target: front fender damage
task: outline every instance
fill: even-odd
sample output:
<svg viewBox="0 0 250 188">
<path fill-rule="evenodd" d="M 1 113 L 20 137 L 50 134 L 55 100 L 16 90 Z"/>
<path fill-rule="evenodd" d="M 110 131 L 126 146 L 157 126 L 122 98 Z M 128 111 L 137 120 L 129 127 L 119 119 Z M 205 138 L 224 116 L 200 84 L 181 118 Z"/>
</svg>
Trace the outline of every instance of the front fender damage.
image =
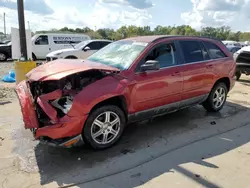
<svg viewBox="0 0 250 188">
<path fill-rule="evenodd" d="M 94 70 L 90 70 L 92 71 L 83 72 L 71 75 L 64 78 L 60 80 L 42 81 L 27 81 L 28 88 L 30 89 L 30 92 L 38 122 L 39 126 L 35 129 L 34 134 L 35 138 L 42 140 L 53 142 L 56 140 L 60 140 L 60 144 L 56 144 L 61 146 L 61 139 L 67 140 L 67 144 L 76 138 L 81 134 L 84 124 L 88 116 L 84 114 L 79 115 L 79 111 L 74 113 L 74 109 L 72 109 L 73 103 L 78 101 L 74 101 L 75 96 L 77 96 L 83 89 L 108 75 L 108 73 L 102 71 Z M 28 128 L 33 129 L 33 127 L 25 127 Z M 70 116 L 68 115 L 71 110 Z"/>
</svg>

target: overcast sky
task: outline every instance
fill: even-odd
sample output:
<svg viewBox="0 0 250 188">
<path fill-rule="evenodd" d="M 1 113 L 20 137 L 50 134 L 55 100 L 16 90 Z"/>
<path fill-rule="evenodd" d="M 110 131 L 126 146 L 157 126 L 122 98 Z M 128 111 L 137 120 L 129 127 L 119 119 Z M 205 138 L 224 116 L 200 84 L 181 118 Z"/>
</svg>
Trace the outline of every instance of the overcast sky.
<svg viewBox="0 0 250 188">
<path fill-rule="evenodd" d="M 25 20 L 30 22 L 30 26 L 33 31 L 50 29 L 55 28 L 60 28 L 65 26 L 74 28 L 87 26 L 93 28 L 100 28 L 107 27 L 116 29 L 123 25 L 132 25 L 143 26 L 148 25 L 153 28 L 158 25 L 168 26 L 169 25 L 175 25 L 188 24 L 197 29 L 199 29 L 204 26 L 219 26 L 226 25 L 231 26 L 232 30 L 250 31 L 250 0 L 24 0 L 25 4 Z M 10 27 L 17 27 L 17 21 L 16 0 L 0 0 L 0 31 L 3 31 L 3 12 L 6 12 L 7 31 L 10 31 Z"/>
</svg>

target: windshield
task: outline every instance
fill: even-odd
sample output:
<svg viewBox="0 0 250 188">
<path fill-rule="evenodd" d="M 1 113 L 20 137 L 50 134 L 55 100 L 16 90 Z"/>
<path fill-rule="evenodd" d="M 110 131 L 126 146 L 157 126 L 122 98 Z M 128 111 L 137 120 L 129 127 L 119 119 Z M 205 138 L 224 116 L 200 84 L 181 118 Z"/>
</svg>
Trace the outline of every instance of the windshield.
<svg viewBox="0 0 250 188">
<path fill-rule="evenodd" d="M 91 41 L 87 40 L 85 41 L 83 41 L 74 46 L 75 49 L 81 49 Z"/>
<path fill-rule="evenodd" d="M 148 43 L 146 43 L 131 41 L 126 40 L 124 41 L 118 41 L 110 44 L 98 51 L 88 58 L 89 60 L 107 65 L 117 68 L 121 70 L 124 70 L 128 68 L 143 50 L 144 50 Z"/>
</svg>

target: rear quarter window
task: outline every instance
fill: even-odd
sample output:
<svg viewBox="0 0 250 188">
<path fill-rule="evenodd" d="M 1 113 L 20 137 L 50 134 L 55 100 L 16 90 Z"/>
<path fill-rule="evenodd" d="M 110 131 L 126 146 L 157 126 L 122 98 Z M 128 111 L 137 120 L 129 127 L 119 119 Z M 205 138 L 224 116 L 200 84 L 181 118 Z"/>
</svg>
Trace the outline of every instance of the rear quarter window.
<svg viewBox="0 0 250 188">
<path fill-rule="evenodd" d="M 224 58 L 228 56 L 215 44 L 211 42 L 205 41 L 203 42 L 210 55 L 212 59 L 215 59 Z"/>
</svg>

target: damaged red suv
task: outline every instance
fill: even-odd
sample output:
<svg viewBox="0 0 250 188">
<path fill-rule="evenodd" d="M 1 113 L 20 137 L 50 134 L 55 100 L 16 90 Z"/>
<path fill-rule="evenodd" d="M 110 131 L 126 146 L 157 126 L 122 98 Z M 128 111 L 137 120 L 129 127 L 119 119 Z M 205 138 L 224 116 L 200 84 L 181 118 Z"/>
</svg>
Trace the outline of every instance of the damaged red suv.
<svg viewBox="0 0 250 188">
<path fill-rule="evenodd" d="M 168 113 L 197 104 L 202 104 L 206 110 L 213 112 L 221 110 L 226 100 L 228 91 L 235 85 L 234 75 L 236 64 L 226 47 L 219 40 L 198 37 L 166 36 L 146 36 L 126 39 L 111 43 L 85 60 L 57 60 L 40 66 L 34 69 L 26 75 L 27 80 L 20 83 L 16 88 L 21 107 L 25 128 L 32 131 L 35 138 L 53 145 L 68 147 L 75 144 L 82 138 L 85 143 L 96 149 L 103 149 L 111 146 L 118 141 L 124 130 L 126 124 L 151 118 Z"/>
</svg>

